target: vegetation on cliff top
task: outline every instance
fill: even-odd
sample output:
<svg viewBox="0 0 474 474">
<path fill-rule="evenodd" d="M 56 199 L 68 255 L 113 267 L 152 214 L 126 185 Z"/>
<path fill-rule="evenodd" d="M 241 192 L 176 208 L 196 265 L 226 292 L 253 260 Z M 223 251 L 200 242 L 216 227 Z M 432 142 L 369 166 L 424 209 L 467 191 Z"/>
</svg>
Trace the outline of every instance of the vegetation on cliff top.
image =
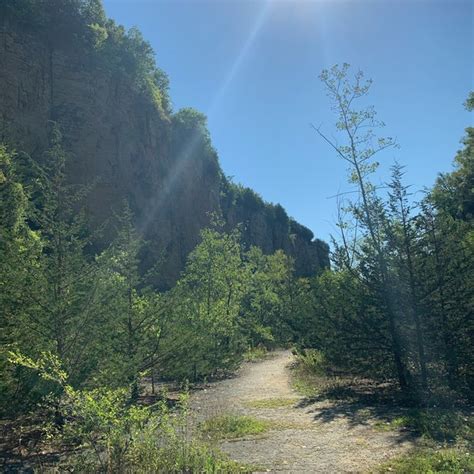
<svg viewBox="0 0 474 474">
<path fill-rule="evenodd" d="M 61 50 L 66 56 L 71 54 L 82 57 L 80 61 L 95 74 L 99 71 L 114 79 L 114 84 L 127 84 L 125 89 L 139 95 L 148 104 L 152 104 L 161 120 L 159 134 L 165 156 L 158 156 L 159 160 L 172 162 L 174 167 L 169 178 L 172 192 L 187 184 L 180 181 L 180 175 L 185 175 L 192 162 L 202 165 L 204 174 L 210 181 L 203 183 L 203 188 L 218 188 L 213 211 L 221 212 L 229 231 L 239 223 L 243 223 L 242 237 L 247 249 L 256 244 L 264 248 L 266 254 L 280 248 L 297 259 L 296 270 L 299 275 L 308 276 L 321 268 L 329 265 L 328 246 L 320 240 L 313 241 L 314 237 L 310 230 L 288 218 L 284 209 L 278 204 L 274 205 L 266 202 L 252 190 L 231 182 L 221 170 L 217 153 L 212 144 L 208 129 L 206 115 L 188 107 L 174 112 L 169 94 L 169 80 L 165 72 L 156 65 L 155 54 L 151 46 L 136 28 L 127 29 L 106 17 L 100 0 L 70 0 L 58 2 L 51 0 L 5 0 L 0 6 L 0 11 L 12 29 L 32 36 L 47 46 L 51 56 Z M 150 269 L 170 245 L 167 241 L 159 248 L 157 236 L 152 233 L 144 237 L 154 240 L 150 245 L 154 248 L 146 253 L 151 257 L 141 267 Z M 57 126 L 64 132 L 66 149 L 70 141 L 81 140 L 73 133 L 75 117 L 72 110 L 72 116 L 66 115 L 69 128 L 63 130 L 64 124 L 52 113 L 49 119 L 58 121 Z M 132 197 L 123 195 L 128 199 L 138 225 L 144 220 L 143 213 L 147 211 L 138 206 Z M 149 195 L 157 194 L 156 185 L 147 174 L 143 172 L 142 185 Z M 94 242 L 101 249 L 109 242 L 97 234 Z M 257 232 L 252 232 L 255 220 L 264 221 L 265 226 Z M 179 255 L 174 264 L 181 270 L 184 265 L 185 255 Z M 308 255 L 298 255 L 298 246 L 310 248 Z M 18 151 L 23 150 L 20 138 L 11 144 Z M 34 150 L 29 150 L 33 158 L 38 161 L 38 149 L 36 145 Z M 114 205 L 109 214 L 119 211 L 120 199 Z M 9 124 L 1 124 L 8 130 L 3 139 L 10 143 L 8 131 Z M 161 287 L 170 287 L 170 281 L 156 283 Z M 112 225 L 103 235 L 113 234 Z M 95 149 L 87 149 L 87 153 L 96 153 Z M 186 254 L 193 249 L 187 244 Z M 195 245 L 198 236 L 191 239 Z"/>
</svg>

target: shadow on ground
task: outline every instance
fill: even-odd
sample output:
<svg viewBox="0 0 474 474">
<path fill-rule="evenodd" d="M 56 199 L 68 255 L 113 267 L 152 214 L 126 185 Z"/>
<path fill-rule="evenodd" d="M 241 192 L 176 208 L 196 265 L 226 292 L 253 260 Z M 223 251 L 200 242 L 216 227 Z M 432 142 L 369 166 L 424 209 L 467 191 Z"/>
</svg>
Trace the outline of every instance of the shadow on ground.
<svg viewBox="0 0 474 474">
<path fill-rule="evenodd" d="M 377 384 L 369 380 L 348 380 L 328 381 L 325 377 L 325 383 L 319 393 L 315 396 L 303 398 L 296 407 L 312 414 L 315 422 L 329 423 L 344 418 L 350 427 L 363 426 L 371 426 L 381 431 L 398 430 L 397 442 L 402 443 L 408 440 L 413 440 L 420 435 L 416 430 L 403 426 L 393 426 L 395 422 L 408 414 L 418 404 L 416 400 L 404 398 L 400 392 L 391 383 Z"/>
</svg>

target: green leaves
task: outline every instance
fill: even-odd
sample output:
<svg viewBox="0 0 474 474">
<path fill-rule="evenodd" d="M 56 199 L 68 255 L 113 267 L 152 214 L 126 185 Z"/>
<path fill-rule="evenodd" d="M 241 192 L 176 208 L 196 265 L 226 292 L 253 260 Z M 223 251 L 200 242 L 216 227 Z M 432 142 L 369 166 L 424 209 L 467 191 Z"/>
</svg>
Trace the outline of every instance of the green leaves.
<svg viewBox="0 0 474 474">
<path fill-rule="evenodd" d="M 374 107 L 357 108 L 357 104 L 369 91 L 371 83 L 363 80 L 363 74 L 359 72 L 350 78 L 348 64 L 323 71 L 321 76 L 336 116 L 336 128 L 342 140 L 328 138 L 319 128 L 315 130 L 349 166 L 349 182 L 357 186 L 357 199 L 351 200 L 338 196 L 339 227 L 342 242 L 336 242 L 333 257 L 337 272 L 320 275 L 313 284 L 316 331 L 307 333 L 306 343 L 322 350 L 330 362 L 353 372 L 361 371 L 372 376 L 397 376 L 402 389 L 418 396 L 420 391 L 452 389 L 464 394 L 468 394 L 474 380 L 471 368 L 474 354 L 469 343 L 472 326 L 468 315 L 472 312 L 472 285 L 466 284 L 473 279 L 472 233 L 473 199 L 473 131 L 468 127 L 463 150 L 455 157 L 456 169 L 451 173 L 440 175 L 434 188 L 418 206 L 411 201 L 408 187 L 403 184 L 403 168 L 395 164 L 387 198 L 369 179 L 380 163 L 374 158 L 384 150 L 398 146 L 391 137 L 377 136 L 376 129 L 385 125 L 377 119 Z"/>
<path fill-rule="evenodd" d="M 67 384 L 68 376 L 66 372 L 62 369 L 62 363 L 57 356 L 49 352 L 42 352 L 40 357 L 36 360 L 35 360 L 19 352 L 10 351 L 8 353 L 8 359 L 10 363 L 31 369 L 37 371 L 45 380 L 54 381 L 64 388 Z"/>
</svg>

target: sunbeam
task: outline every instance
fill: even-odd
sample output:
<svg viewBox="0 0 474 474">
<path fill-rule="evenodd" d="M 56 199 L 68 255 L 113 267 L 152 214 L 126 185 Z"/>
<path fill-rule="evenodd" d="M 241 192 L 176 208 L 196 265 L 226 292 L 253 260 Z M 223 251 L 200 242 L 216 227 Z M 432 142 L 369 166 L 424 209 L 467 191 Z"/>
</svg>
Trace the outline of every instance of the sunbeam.
<svg viewBox="0 0 474 474">
<path fill-rule="evenodd" d="M 154 220 L 159 210 L 164 206 L 184 168 L 187 161 L 193 157 L 199 142 L 199 133 L 194 133 L 186 145 L 173 162 L 173 167 L 166 178 L 165 186 L 159 193 L 148 213 L 148 216 L 142 224 L 142 231 L 145 235 L 148 229 Z M 219 88 L 213 98 L 207 111 L 207 116 L 210 118 L 217 108 L 222 99 L 225 95 L 233 79 L 238 72 L 245 58 L 250 50 L 262 27 L 268 14 L 271 2 L 270 0 L 266 0 L 255 19 L 253 26 L 228 72 Z"/>
<path fill-rule="evenodd" d="M 264 23 L 270 8 L 271 0 L 265 0 L 249 34 L 239 53 L 233 62 L 232 65 L 219 88 L 213 98 L 207 112 L 208 117 L 211 117 L 212 115 L 218 107 L 222 99 L 225 95 L 232 81 L 238 72 L 243 62 L 259 33 Z"/>
</svg>

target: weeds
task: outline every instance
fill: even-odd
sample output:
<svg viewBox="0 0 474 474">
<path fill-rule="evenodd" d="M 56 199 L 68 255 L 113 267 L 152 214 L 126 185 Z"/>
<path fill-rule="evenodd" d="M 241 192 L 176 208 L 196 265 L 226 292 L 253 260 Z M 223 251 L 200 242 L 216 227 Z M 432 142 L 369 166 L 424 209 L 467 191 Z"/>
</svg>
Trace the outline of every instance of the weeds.
<svg viewBox="0 0 474 474">
<path fill-rule="evenodd" d="M 474 472 L 474 456 L 470 453 L 461 449 L 443 449 L 439 450 L 420 450 L 405 456 L 400 457 L 385 464 L 380 467 L 379 472 L 384 473 L 388 472 L 402 474 L 425 473 L 448 473 L 457 474 L 470 473 Z"/>
<path fill-rule="evenodd" d="M 217 449 L 191 437 L 187 394 L 182 394 L 176 407 L 172 409 L 167 406 L 165 399 L 152 406 L 138 406 L 130 403 L 130 389 L 112 389 L 76 390 L 67 383 L 67 374 L 63 371 L 57 358 L 46 353 L 38 362 L 12 352 L 11 357 L 18 364 L 38 371 L 43 378 L 57 383 L 63 389 L 63 395 L 58 399 L 51 399 L 50 407 L 60 415 L 60 421 L 47 426 L 49 442 L 60 450 L 66 446 L 75 448 L 66 459 L 54 464 L 51 470 L 74 472 L 155 473 L 187 473 L 191 472 L 212 473 L 224 473 L 253 472 L 250 468 L 230 460 Z"/>
<path fill-rule="evenodd" d="M 474 443 L 474 416 L 451 409 L 426 408 L 428 409 L 411 409 L 401 416 L 396 417 L 385 423 L 376 423 L 376 427 L 382 430 L 398 429 L 405 428 L 409 429 L 426 440 L 446 443 L 461 442 Z"/>
<path fill-rule="evenodd" d="M 250 435 L 255 435 L 263 433 L 271 428 L 271 423 L 267 421 L 254 418 L 249 416 L 245 416 L 229 414 L 225 414 L 211 418 L 201 423 L 200 428 L 201 433 L 207 438 L 215 440 L 224 439 L 230 439 L 239 438 Z"/>
</svg>

